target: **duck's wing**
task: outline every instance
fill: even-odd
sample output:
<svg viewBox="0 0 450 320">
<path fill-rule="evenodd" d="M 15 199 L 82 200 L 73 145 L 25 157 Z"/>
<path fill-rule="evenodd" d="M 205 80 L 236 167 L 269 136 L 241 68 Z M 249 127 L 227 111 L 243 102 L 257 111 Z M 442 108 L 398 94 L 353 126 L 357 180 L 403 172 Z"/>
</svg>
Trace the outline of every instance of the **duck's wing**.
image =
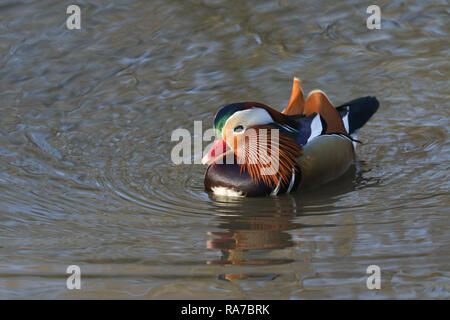
<svg viewBox="0 0 450 320">
<path fill-rule="evenodd" d="M 343 174 L 350 166 L 353 163 L 355 155 L 354 151 L 356 135 L 357 130 L 363 126 L 378 109 L 379 104 L 376 98 L 372 97 L 366 97 L 353 100 L 335 109 L 323 93 L 319 91 L 315 91 L 309 95 L 305 105 L 305 113 L 310 115 L 303 120 L 312 118 L 310 126 L 311 132 L 306 144 L 303 148 L 303 154 L 298 160 L 302 175 L 302 186 L 316 186 L 335 179 Z"/>
<path fill-rule="evenodd" d="M 321 135 L 339 135 L 343 137 L 347 137 L 351 140 L 356 138 L 356 133 L 371 117 L 377 110 L 379 106 L 378 100 L 374 97 L 369 96 L 355 99 L 340 106 L 335 108 L 323 91 L 319 90 L 315 90 L 310 93 L 305 102 L 304 99 L 300 81 L 295 77 L 290 102 L 282 114 L 284 119 L 280 128 L 284 133 L 293 135 L 299 145 L 304 146 L 313 139 Z"/>
<path fill-rule="evenodd" d="M 293 135 L 298 144 L 303 146 L 310 142 L 313 139 L 321 135 L 329 134 L 348 136 L 348 133 L 345 127 L 340 114 L 332 104 L 326 95 L 322 91 L 316 90 L 310 93 L 304 105 L 303 110 L 304 114 L 300 115 L 286 115 L 285 118 L 289 120 L 284 121 L 282 128 L 283 132 Z"/>
</svg>

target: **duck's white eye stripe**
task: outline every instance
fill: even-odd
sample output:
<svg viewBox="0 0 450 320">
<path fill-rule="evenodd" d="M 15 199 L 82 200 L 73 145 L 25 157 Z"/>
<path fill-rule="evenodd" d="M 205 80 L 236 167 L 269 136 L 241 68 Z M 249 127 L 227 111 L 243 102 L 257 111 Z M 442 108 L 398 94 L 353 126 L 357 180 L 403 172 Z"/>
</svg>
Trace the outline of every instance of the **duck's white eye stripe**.
<svg viewBox="0 0 450 320">
<path fill-rule="evenodd" d="M 225 128 L 230 124 L 239 124 L 245 127 L 250 127 L 256 125 L 262 125 L 267 124 L 273 122 L 273 120 L 270 115 L 265 109 L 261 108 L 254 107 L 252 108 L 236 112 L 228 118 L 224 126 Z"/>
<path fill-rule="evenodd" d="M 243 131 L 244 131 L 244 127 L 241 125 L 239 125 L 235 127 L 234 130 L 235 133 L 239 133 Z"/>
</svg>

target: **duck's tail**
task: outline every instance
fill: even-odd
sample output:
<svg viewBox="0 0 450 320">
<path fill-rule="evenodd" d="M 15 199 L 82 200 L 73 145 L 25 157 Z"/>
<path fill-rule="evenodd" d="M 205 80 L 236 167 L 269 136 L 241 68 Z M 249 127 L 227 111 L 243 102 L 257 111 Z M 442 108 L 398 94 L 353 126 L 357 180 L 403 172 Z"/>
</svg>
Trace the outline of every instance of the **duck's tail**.
<svg viewBox="0 0 450 320">
<path fill-rule="evenodd" d="M 326 121 L 326 128 L 325 133 L 329 132 L 334 133 L 346 133 L 356 140 L 356 133 L 372 116 L 377 110 L 379 106 L 378 100 L 374 97 L 368 96 L 355 99 L 336 108 L 332 104 L 324 92 L 320 90 L 312 90 L 305 101 L 300 80 L 295 77 L 293 82 L 293 86 L 290 100 L 287 106 L 282 113 L 288 116 L 305 114 L 307 116 L 313 113 L 319 114 Z"/>
<path fill-rule="evenodd" d="M 349 134 L 353 136 L 372 116 L 377 110 L 379 106 L 379 101 L 374 97 L 368 96 L 355 99 L 340 106 L 337 109 L 343 120 L 345 128 Z"/>
</svg>

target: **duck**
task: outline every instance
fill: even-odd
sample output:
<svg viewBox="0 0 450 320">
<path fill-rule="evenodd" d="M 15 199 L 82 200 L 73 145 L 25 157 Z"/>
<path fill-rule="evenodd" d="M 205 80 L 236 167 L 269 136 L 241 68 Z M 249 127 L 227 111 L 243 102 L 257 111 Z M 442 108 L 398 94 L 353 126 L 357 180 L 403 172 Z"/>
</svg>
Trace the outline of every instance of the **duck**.
<svg viewBox="0 0 450 320">
<path fill-rule="evenodd" d="M 251 197 L 276 196 L 293 192 L 300 189 L 314 188 L 329 183 L 345 174 L 355 162 L 356 147 L 360 142 L 357 138 L 357 133 L 378 110 L 380 104 L 375 96 L 361 97 L 335 107 L 323 90 L 312 90 L 305 99 L 300 79 L 294 77 L 291 96 L 287 105 L 282 112 L 262 103 L 249 101 L 229 104 L 219 109 L 214 118 L 214 127 L 215 139 L 202 159 L 202 164 L 207 165 L 204 181 L 205 190 L 218 196 L 235 197 Z"/>
</svg>

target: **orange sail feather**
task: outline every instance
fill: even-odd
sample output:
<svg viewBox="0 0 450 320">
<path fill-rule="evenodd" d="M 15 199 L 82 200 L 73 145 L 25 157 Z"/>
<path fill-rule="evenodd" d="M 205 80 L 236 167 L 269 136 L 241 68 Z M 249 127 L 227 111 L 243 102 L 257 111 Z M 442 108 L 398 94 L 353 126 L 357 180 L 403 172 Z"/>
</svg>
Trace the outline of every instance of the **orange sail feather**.
<svg viewBox="0 0 450 320">
<path fill-rule="evenodd" d="M 292 91 L 291 95 L 290 100 L 286 108 L 283 112 L 283 114 L 290 115 L 295 115 L 302 114 L 304 110 L 305 104 L 304 96 L 302 91 L 301 84 L 300 80 L 294 76 Z"/>
</svg>

